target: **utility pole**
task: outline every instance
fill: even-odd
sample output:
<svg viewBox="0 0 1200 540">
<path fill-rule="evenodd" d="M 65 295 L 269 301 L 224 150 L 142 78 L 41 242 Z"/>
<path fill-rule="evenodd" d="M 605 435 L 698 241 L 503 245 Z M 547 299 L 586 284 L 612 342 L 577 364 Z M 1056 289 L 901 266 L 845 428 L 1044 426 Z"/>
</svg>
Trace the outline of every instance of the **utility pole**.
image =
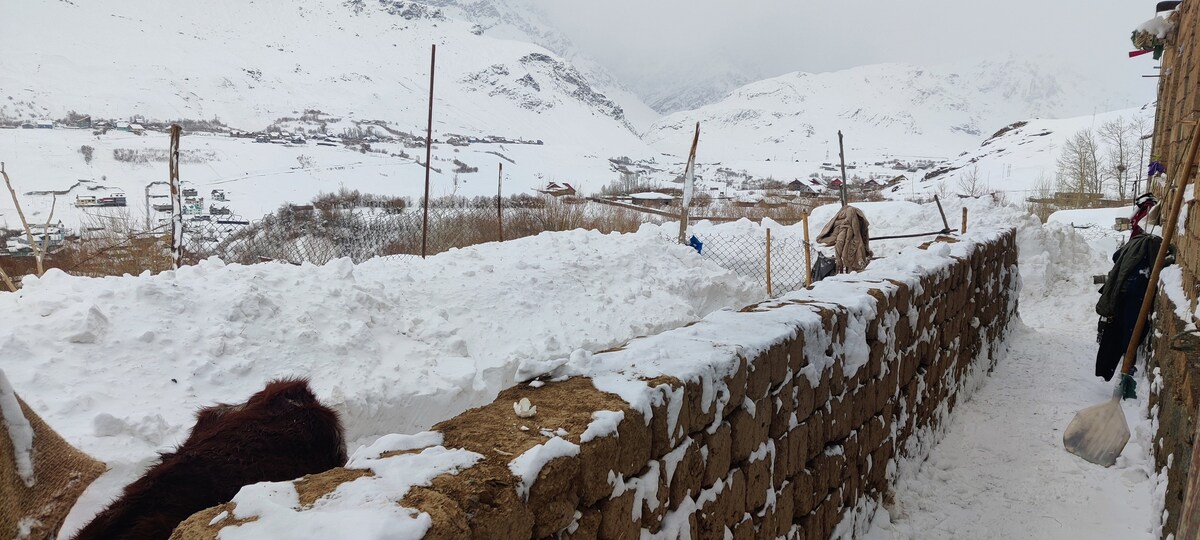
<svg viewBox="0 0 1200 540">
<path fill-rule="evenodd" d="M 841 204 L 844 208 L 848 204 L 847 197 L 847 186 L 848 180 L 846 172 L 843 137 L 841 130 L 839 130 L 838 133 L 840 162 L 841 166 L 841 175 L 840 196 Z"/>
<path fill-rule="evenodd" d="M 431 157 L 432 147 L 432 131 L 434 88 L 434 81 L 436 61 L 436 44 L 433 44 L 431 52 L 430 89 L 426 147 L 427 151 L 423 205 L 423 217 L 421 257 L 425 258 L 427 254 L 428 220 L 429 208 L 430 186 Z"/>
</svg>

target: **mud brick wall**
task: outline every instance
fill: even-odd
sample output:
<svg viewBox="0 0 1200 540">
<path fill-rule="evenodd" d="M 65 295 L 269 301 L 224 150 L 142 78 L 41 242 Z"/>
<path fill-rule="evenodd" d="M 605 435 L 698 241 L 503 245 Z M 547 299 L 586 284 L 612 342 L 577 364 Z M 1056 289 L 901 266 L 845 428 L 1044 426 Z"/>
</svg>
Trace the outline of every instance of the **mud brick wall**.
<svg viewBox="0 0 1200 540">
<path fill-rule="evenodd" d="M 1151 343 L 1153 352 L 1148 361 L 1150 388 L 1150 405 L 1153 417 L 1157 419 L 1152 447 L 1156 471 L 1166 473 L 1165 506 L 1165 517 L 1160 537 L 1164 538 L 1180 529 L 1181 516 L 1189 515 L 1196 519 L 1200 513 L 1200 500 L 1187 502 L 1189 475 L 1199 479 L 1200 449 L 1196 443 L 1196 415 L 1200 408 L 1200 339 L 1194 333 L 1194 326 L 1190 329 L 1192 333 L 1184 333 L 1188 328 L 1180 316 L 1179 304 L 1187 304 L 1187 300 L 1179 295 L 1160 294 L 1156 302 Z M 1177 287 L 1178 276 L 1171 277 L 1172 269 L 1164 271 L 1164 287 Z M 1200 499 L 1200 491 L 1194 488 L 1190 494 L 1193 499 Z"/>
<path fill-rule="evenodd" d="M 1177 539 L 1200 537 L 1200 451 L 1195 448 L 1197 416 L 1200 412 L 1200 344 L 1188 342 L 1188 336 L 1172 345 L 1172 340 L 1188 327 L 1195 329 L 1197 302 L 1200 297 L 1200 211 L 1195 197 L 1187 196 L 1183 203 L 1182 226 L 1175 240 L 1179 276 L 1168 285 L 1183 296 L 1161 295 L 1156 306 L 1155 330 L 1149 375 L 1152 381 L 1151 406 L 1157 413 L 1158 425 L 1153 448 L 1157 471 L 1167 473 L 1165 503 L 1166 519 L 1160 535 L 1164 538 L 1173 533 Z M 1158 180 L 1153 189 L 1165 206 L 1171 205 L 1169 188 L 1186 167 L 1185 159 L 1200 111 L 1200 4 L 1185 1 L 1170 17 L 1176 28 L 1162 56 L 1154 132 L 1153 153 L 1167 169 L 1166 181 Z M 1199 189 L 1200 176 L 1194 169 L 1192 177 L 1186 179 L 1193 189 Z M 1181 516 L 1189 516 L 1192 521 L 1181 525 Z M 1192 488 L 1188 489 L 1189 475 Z"/>
<path fill-rule="evenodd" d="M 425 538 L 634 538 L 643 537 L 725 539 L 775 538 L 826 539 L 838 528 L 869 520 L 866 501 L 881 501 L 901 464 L 923 459 L 956 403 L 964 399 L 994 364 L 1016 312 L 1019 283 L 1015 237 L 1012 231 L 974 233 L 972 241 L 941 240 L 903 262 L 819 283 L 816 287 L 738 311 L 719 312 L 694 325 L 633 341 L 618 350 L 574 357 L 549 380 L 511 387 L 492 403 L 434 426 L 445 448 L 462 448 L 483 456 L 475 465 L 397 495 L 398 504 L 428 513 L 433 520 Z M 342 481 L 371 473 L 338 469 L 295 482 L 302 504 L 320 499 Z M 223 524 L 219 513 L 232 510 L 229 504 L 196 514 L 177 529 L 174 538 L 215 538 Z M 535 416 L 524 418 L 514 414 L 514 403 L 526 397 L 538 408 Z"/>
</svg>

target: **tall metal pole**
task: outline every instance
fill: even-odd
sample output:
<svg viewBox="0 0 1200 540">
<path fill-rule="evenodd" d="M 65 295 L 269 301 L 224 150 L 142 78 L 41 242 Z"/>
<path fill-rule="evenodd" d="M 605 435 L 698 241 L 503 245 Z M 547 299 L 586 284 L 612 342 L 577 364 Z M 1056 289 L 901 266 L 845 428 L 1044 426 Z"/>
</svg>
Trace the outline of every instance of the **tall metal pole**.
<svg viewBox="0 0 1200 540">
<path fill-rule="evenodd" d="M 844 208 L 848 203 L 847 198 L 847 187 L 848 179 L 846 173 L 844 149 L 843 136 L 842 132 L 839 129 L 838 133 L 839 145 L 839 153 L 841 164 L 841 177 L 840 196 L 841 204 Z"/>
<path fill-rule="evenodd" d="M 497 199 L 496 203 L 498 220 L 499 241 L 504 242 L 503 226 L 502 203 L 502 191 L 503 169 L 503 165 L 502 161 L 499 165 L 498 182 Z"/>
<path fill-rule="evenodd" d="M 423 207 L 422 247 L 421 254 L 422 258 L 426 258 L 427 252 L 428 222 L 430 187 L 431 154 L 432 150 L 432 131 L 434 88 L 434 80 L 436 61 L 436 44 L 433 44 L 431 52 L 430 91 L 426 146 L 427 150 Z"/>
<path fill-rule="evenodd" d="M 169 181 L 172 205 L 172 260 L 173 268 L 177 270 L 182 265 L 182 257 L 183 225 L 181 192 L 179 178 L 179 142 L 182 128 L 177 124 L 173 124 L 170 129 L 169 172 Z"/>
</svg>

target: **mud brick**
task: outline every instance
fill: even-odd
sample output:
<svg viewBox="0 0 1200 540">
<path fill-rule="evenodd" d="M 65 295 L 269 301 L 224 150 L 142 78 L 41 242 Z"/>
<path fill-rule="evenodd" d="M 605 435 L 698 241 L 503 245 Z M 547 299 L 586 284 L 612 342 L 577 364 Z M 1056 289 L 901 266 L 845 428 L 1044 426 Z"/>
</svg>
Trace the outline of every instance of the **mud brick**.
<svg viewBox="0 0 1200 540">
<path fill-rule="evenodd" d="M 724 379 L 729 393 L 729 399 L 724 408 L 723 412 L 727 418 L 732 415 L 734 408 L 740 405 L 744 400 L 746 392 L 748 373 L 748 366 L 747 361 L 743 358 L 738 358 L 736 369 L 728 376 Z"/>
<path fill-rule="evenodd" d="M 641 527 L 641 523 L 632 519 L 635 496 L 634 491 L 628 491 L 617 497 L 610 499 L 601 503 L 600 508 L 601 519 L 600 526 L 600 538 L 637 538 Z"/>
<path fill-rule="evenodd" d="M 592 508 L 585 508 L 580 511 L 580 516 L 574 522 L 576 526 L 573 532 L 563 531 L 560 537 L 566 540 L 573 540 L 594 539 L 599 537 L 601 519 L 601 515 L 599 510 Z"/>
<path fill-rule="evenodd" d="M 656 492 L 651 497 L 647 497 L 643 502 L 641 526 L 655 533 L 660 530 L 663 518 L 668 510 L 669 494 L 669 487 L 666 481 L 664 467 L 662 461 L 654 461 L 654 466 L 649 468 L 647 472 L 639 478 L 644 482 L 657 482 Z"/>
<path fill-rule="evenodd" d="M 749 362 L 749 369 L 747 376 L 746 396 L 750 399 L 756 401 L 766 395 L 771 385 L 771 366 L 767 356 L 765 354 L 753 359 Z"/>
<path fill-rule="evenodd" d="M 527 503 L 534 515 L 534 533 L 536 537 L 542 537 L 556 532 L 568 526 L 574 518 L 574 513 L 580 502 L 580 464 L 578 456 L 556 458 L 550 461 L 542 468 L 530 490 Z"/>
<path fill-rule="evenodd" d="M 791 464 L 792 458 L 793 446 L 790 440 L 790 432 L 779 437 L 773 438 L 775 449 L 772 460 L 772 483 L 776 489 L 780 488 L 792 475 Z"/>
<path fill-rule="evenodd" d="M 826 369 L 820 373 L 820 381 L 818 385 L 814 390 L 813 399 L 814 397 L 814 409 L 819 410 L 823 408 L 835 394 L 832 393 L 831 388 L 832 370 Z"/>
<path fill-rule="evenodd" d="M 728 498 L 722 496 L 724 492 L 717 494 L 715 498 L 704 503 L 698 513 L 697 531 L 694 537 L 698 540 L 724 540 L 726 528 L 724 517 L 728 512 Z"/>
<path fill-rule="evenodd" d="M 839 398 L 831 401 L 831 418 L 828 435 L 830 440 L 840 440 L 847 436 L 855 426 L 853 422 L 853 405 L 850 400 Z"/>
<path fill-rule="evenodd" d="M 807 429 L 807 444 L 806 461 L 810 460 L 824 450 L 824 446 L 828 439 L 828 429 L 826 413 L 822 411 L 816 411 L 804 424 Z"/>
<path fill-rule="evenodd" d="M 705 467 L 702 484 L 706 487 L 714 485 L 717 481 L 727 475 L 731 465 L 732 445 L 731 426 L 727 423 L 722 423 L 715 432 L 703 435 L 703 443 L 707 450 L 707 457 L 704 464 Z"/>
<path fill-rule="evenodd" d="M 730 419 L 730 423 L 732 431 L 732 462 L 739 463 L 744 461 L 763 443 L 768 440 L 772 406 L 769 396 L 761 399 L 755 404 L 755 412 L 753 416 L 744 406 L 739 408 Z"/>
<path fill-rule="evenodd" d="M 788 483 L 780 488 L 776 496 L 776 508 L 775 512 L 777 527 L 776 526 L 775 536 L 785 536 L 792 525 L 795 518 L 794 510 L 795 488 L 794 484 Z"/>
<path fill-rule="evenodd" d="M 777 386 L 783 382 L 789 369 L 788 348 L 786 343 L 780 343 L 769 348 L 764 354 L 768 361 L 769 385 L 773 387 Z"/>
<path fill-rule="evenodd" d="M 649 427 L 651 435 L 651 447 L 650 458 L 655 459 L 660 458 L 668 452 L 675 446 L 674 442 L 676 438 L 669 424 L 670 417 L 669 412 L 671 396 L 672 392 L 667 390 L 671 385 L 663 384 L 656 388 L 667 396 L 661 404 L 653 405 L 651 420 Z M 676 425 L 675 431 L 679 430 Z"/>
<path fill-rule="evenodd" d="M 816 405 L 815 399 L 817 388 L 811 382 L 805 374 L 798 373 L 793 381 L 795 401 L 795 407 L 794 411 L 799 421 L 802 421 L 811 415 Z"/>
<path fill-rule="evenodd" d="M 777 517 L 777 511 L 778 505 L 765 505 L 757 511 L 752 514 L 757 528 L 757 538 L 775 538 L 778 524 Z"/>
<path fill-rule="evenodd" d="M 862 454 L 860 452 L 860 431 L 857 430 L 852 432 L 844 439 L 840 442 L 847 460 L 850 462 L 856 462 Z"/>
<path fill-rule="evenodd" d="M 745 505 L 747 490 L 747 483 L 745 471 L 739 468 L 730 472 L 725 481 L 726 486 L 721 495 L 727 498 L 726 514 L 722 518 L 726 525 L 731 529 L 741 520 L 748 510 Z"/>
<path fill-rule="evenodd" d="M 758 536 L 754 521 L 748 518 L 738 523 L 732 528 L 733 534 L 733 540 L 756 540 Z"/>
<path fill-rule="evenodd" d="M 825 515 L 819 503 L 806 517 L 801 520 L 801 527 L 804 532 L 803 540 L 828 540 L 830 536 L 826 530 L 826 526 L 824 522 Z"/>
<path fill-rule="evenodd" d="M 708 403 L 704 403 L 704 387 L 714 382 L 706 377 L 695 381 L 684 382 L 685 394 L 684 408 L 680 411 L 679 423 L 683 434 L 697 433 L 708 427 L 714 422 L 717 412 L 717 403 L 716 396 L 711 396 Z"/>
<path fill-rule="evenodd" d="M 773 413 L 770 420 L 769 431 L 770 437 L 775 438 L 779 437 L 789 429 L 795 405 L 792 380 L 780 385 L 778 393 L 768 399 L 772 406 Z"/>
<path fill-rule="evenodd" d="M 787 453 L 788 457 L 787 468 L 787 474 L 788 478 L 792 478 L 802 470 L 809 457 L 808 454 L 808 431 L 807 426 L 801 424 L 788 433 L 786 442 L 789 448 Z"/>
<path fill-rule="evenodd" d="M 693 436 L 692 441 L 683 452 L 683 456 L 677 464 L 669 480 L 670 510 L 676 509 L 683 500 L 689 497 L 694 498 L 700 491 L 705 472 L 705 466 L 700 452 L 701 436 Z"/>
<path fill-rule="evenodd" d="M 828 371 L 829 373 L 829 388 L 831 396 L 839 396 L 844 393 L 846 386 L 846 381 L 843 366 L 841 362 L 835 362 Z"/>
<path fill-rule="evenodd" d="M 816 502 L 815 487 L 813 474 L 808 469 L 801 469 L 793 478 L 792 486 L 794 490 L 793 513 L 799 522 L 799 518 L 808 515 L 814 507 Z"/>
<path fill-rule="evenodd" d="M 757 509 L 763 506 L 767 498 L 767 493 L 772 487 L 771 467 L 772 463 L 769 454 L 766 458 L 748 462 L 742 467 L 746 472 L 746 509 L 752 513 Z"/>
<path fill-rule="evenodd" d="M 785 342 L 787 346 L 789 366 L 793 373 L 799 373 L 809 362 L 805 350 L 806 339 L 803 330 L 798 329 L 795 336 Z"/>
</svg>

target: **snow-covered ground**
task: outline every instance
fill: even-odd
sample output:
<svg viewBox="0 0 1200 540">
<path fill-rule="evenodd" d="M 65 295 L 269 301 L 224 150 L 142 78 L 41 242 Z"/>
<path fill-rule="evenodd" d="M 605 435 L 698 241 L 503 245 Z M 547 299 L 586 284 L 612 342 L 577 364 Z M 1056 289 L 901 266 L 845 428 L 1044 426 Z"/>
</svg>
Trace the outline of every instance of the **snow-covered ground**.
<svg viewBox="0 0 1200 540">
<path fill-rule="evenodd" d="M 467 408 L 489 402 L 498 391 L 514 383 L 520 366 L 556 365 L 580 349 L 596 351 L 695 321 L 712 312 L 762 299 L 764 290 L 686 249 L 662 240 L 668 225 L 647 225 L 638 234 L 614 235 L 575 231 L 451 251 L 428 259 L 376 259 L 356 266 L 343 259 L 323 266 L 268 264 L 246 267 L 210 261 L 172 273 L 118 278 L 76 278 L 53 272 L 41 279 L 28 279 L 20 294 L 0 295 L 0 348 L 6 353 L 4 369 L 17 392 L 70 442 L 106 462 L 112 469 L 85 493 L 63 529 L 66 535 L 85 522 L 156 457 L 183 439 L 196 409 L 214 402 L 241 401 L 274 376 L 311 376 L 316 394 L 343 414 L 351 449 L 387 433 L 414 433 Z M 965 205 L 972 228 L 1016 226 L 1020 248 L 1023 320 L 1011 338 L 1010 351 L 971 401 L 960 404 L 928 462 L 903 465 L 894 505 L 877 515 L 871 538 L 1149 538 L 1155 512 L 1144 398 L 1127 406 L 1135 436 L 1116 468 L 1103 470 L 1063 451 L 1060 433 L 1076 410 L 1107 398 L 1112 387 L 1092 377 L 1095 286 L 1089 276 L 1107 270 L 1106 258 L 1069 224 L 1045 224 L 1013 207 L 994 207 L 986 200 L 964 199 L 945 202 L 953 226 Z M 902 202 L 860 204 L 876 235 L 923 232 L 942 228 L 935 206 Z M 766 226 L 782 237 L 802 235 L 801 227 L 743 221 L 724 225 L 698 224 L 694 229 L 728 235 L 759 235 Z M 872 243 L 877 256 L 887 257 L 926 239 L 906 239 Z M 812 222 L 814 236 L 837 208 L 816 208 Z"/>
<path fill-rule="evenodd" d="M 1009 340 L 1009 351 L 971 400 L 958 406 L 945 429 L 945 436 L 924 463 L 901 467 L 893 505 L 877 515 L 867 539 L 1039 539 L 1074 540 L 1109 539 L 1150 540 L 1158 537 L 1157 514 L 1161 512 L 1161 494 L 1155 494 L 1155 476 L 1149 452 L 1153 432 L 1146 401 L 1149 388 L 1144 378 L 1139 380 L 1139 399 L 1123 403 L 1133 437 L 1115 466 L 1107 469 L 1087 462 L 1063 450 L 1062 432 L 1078 410 L 1110 399 L 1113 385 L 1093 376 L 1096 342 L 1094 304 L 1098 296 L 1090 275 L 1107 272 L 1106 253 L 1086 250 L 1084 236 L 1060 222 L 1105 220 L 1112 211 L 1082 211 L 1052 221 L 1041 232 L 1026 228 L 1019 236 L 1024 284 L 1020 310 L 1022 320 Z M 1055 270 L 1052 280 L 1035 275 L 1029 259 L 1040 258 Z"/>
</svg>

